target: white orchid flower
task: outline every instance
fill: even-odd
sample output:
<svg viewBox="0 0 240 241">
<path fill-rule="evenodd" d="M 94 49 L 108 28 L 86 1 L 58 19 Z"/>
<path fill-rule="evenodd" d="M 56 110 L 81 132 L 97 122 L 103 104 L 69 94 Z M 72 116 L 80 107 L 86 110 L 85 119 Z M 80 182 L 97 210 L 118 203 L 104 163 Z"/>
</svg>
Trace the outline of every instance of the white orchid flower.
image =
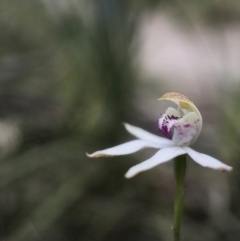
<svg viewBox="0 0 240 241">
<path fill-rule="evenodd" d="M 127 131 L 138 139 L 110 148 L 92 153 L 86 156 L 93 158 L 104 157 L 108 157 L 131 154 L 136 152 L 144 148 L 153 148 L 160 149 L 152 157 L 141 163 L 129 169 L 125 176 L 126 178 L 130 178 L 141 172 L 148 170 L 158 165 L 166 162 L 180 155 L 187 154 L 196 162 L 204 167 L 215 169 L 222 171 L 231 171 L 233 168 L 208 155 L 197 152 L 189 147 L 196 140 L 200 133 L 202 128 L 202 117 L 196 106 L 185 96 L 179 93 L 174 92 L 170 92 L 163 95 L 159 100 L 170 100 L 177 104 L 178 108 L 176 109 L 171 107 L 167 108 L 166 112 L 162 114 L 158 122 L 159 130 L 168 138 L 164 138 L 150 133 L 138 127 L 133 126 L 129 124 L 124 124 Z"/>
</svg>

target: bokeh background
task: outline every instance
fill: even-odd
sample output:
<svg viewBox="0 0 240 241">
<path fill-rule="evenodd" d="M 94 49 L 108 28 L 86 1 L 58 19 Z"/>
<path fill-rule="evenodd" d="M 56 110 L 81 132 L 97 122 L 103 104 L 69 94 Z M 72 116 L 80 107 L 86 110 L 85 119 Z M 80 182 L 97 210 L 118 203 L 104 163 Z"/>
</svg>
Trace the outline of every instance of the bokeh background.
<svg viewBox="0 0 240 241">
<path fill-rule="evenodd" d="M 172 240 L 172 221 L 175 190 L 172 161 L 128 180 L 124 179 L 124 174 L 131 166 L 148 158 L 155 150 L 143 150 L 133 155 L 104 159 L 88 159 L 85 153 L 107 148 L 133 139 L 124 129 L 122 122 L 127 122 L 159 135 L 156 122 L 167 106 L 156 101 L 166 91 L 178 91 L 188 96 L 200 109 L 204 122 L 203 131 L 193 148 L 214 156 L 235 168 L 230 174 L 206 169 L 190 161 L 186 181 L 187 191 L 182 229 L 183 241 L 237 241 L 240 236 L 240 67 L 240 0 L 174 0 L 14 0 L 0 0 L 0 6 L 0 241 L 167 241 Z"/>
</svg>

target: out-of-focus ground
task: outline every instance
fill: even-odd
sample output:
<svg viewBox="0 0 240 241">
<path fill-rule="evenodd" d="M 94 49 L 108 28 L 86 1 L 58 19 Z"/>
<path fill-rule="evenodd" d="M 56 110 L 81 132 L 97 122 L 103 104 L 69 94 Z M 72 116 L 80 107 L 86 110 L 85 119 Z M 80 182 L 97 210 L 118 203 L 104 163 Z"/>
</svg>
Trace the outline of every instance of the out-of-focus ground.
<svg viewBox="0 0 240 241">
<path fill-rule="evenodd" d="M 1 0 L 0 5 L 0 230 L 0 241 L 67 241 L 71 240 L 92 241 L 167 241 L 172 240 L 172 221 L 175 190 L 172 161 L 128 180 L 123 176 L 130 167 L 154 154 L 155 150 L 143 150 L 133 155 L 104 159 L 88 159 L 86 154 L 134 139 L 123 129 L 122 122 L 128 122 L 161 136 L 155 123 L 167 105 L 156 101 L 166 91 L 178 91 L 188 96 L 200 109 L 204 122 L 202 133 L 194 146 L 196 150 L 212 155 L 233 167 L 233 173 L 222 173 L 204 168 L 190 160 L 186 181 L 187 191 L 182 229 L 183 241 L 237 241 L 240 235 L 240 161 L 239 141 L 240 142 L 240 6 L 239 0 L 219 1 L 205 0 L 199 1 L 91 0 Z"/>
</svg>

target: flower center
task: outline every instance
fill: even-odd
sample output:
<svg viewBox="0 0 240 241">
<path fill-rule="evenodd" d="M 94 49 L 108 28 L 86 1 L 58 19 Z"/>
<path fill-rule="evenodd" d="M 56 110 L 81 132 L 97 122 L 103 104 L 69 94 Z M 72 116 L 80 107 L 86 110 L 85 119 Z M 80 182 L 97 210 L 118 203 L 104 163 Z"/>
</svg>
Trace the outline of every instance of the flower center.
<svg viewBox="0 0 240 241">
<path fill-rule="evenodd" d="M 200 120 L 198 116 L 194 112 L 190 112 L 182 116 L 179 112 L 175 112 L 175 115 L 173 109 L 168 109 L 164 115 L 163 113 L 161 117 L 158 121 L 158 125 L 159 129 L 167 138 L 172 140 L 175 145 L 180 146 L 186 146 L 190 145 L 196 136 L 199 132 L 199 128 L 200 128 L 199 124 Z"/>
</svg>

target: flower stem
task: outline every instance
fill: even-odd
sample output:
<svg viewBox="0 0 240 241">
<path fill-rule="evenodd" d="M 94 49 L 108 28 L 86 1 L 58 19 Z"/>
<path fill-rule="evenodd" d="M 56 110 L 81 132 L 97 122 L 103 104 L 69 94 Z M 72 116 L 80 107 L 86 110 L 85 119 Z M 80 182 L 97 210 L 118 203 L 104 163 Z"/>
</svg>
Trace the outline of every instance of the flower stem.
<svg viewBox="0 0 240 241">
<path fill-rule="evenodd" d="M 182 156 L 178 156 L 174 161 L 175 176 L 176 186 L 176 194 L 174 208 L 174 225 L 173 229 L 174 235 L 174 241 L 180 241 L 180 232 L 182 217 L 184 201 L 185 194 L 185 190 L 184 181 L 186 172 L 187 164 L 187 155 L 180 155 Z"/>
</svg>

